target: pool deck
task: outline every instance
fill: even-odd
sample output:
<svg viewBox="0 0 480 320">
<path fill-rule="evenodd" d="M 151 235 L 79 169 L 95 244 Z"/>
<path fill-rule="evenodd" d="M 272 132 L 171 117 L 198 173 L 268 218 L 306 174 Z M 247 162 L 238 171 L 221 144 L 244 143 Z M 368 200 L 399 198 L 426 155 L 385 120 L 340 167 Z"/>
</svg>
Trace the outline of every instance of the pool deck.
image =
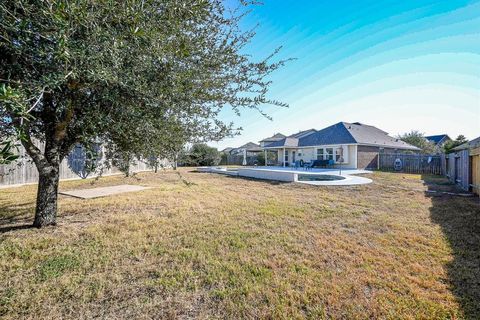
<svg viewBox="0 0 480 320">
<path fill-rule="evenodd" d="M 368 174 L 372 171 L 353 169 L 327 169 L 315 168 L 307 170 L 302 168 L 284 167 L 275 167 L 240 167 L 237 169 L 228 169 L 224 167 L 206 167 L 198 168 L 198 171 L 223 174 L 234 176 L 239 176 L 262 179 L 283 181 L 290 182 L 295 182 L 304 184 L 324 186 L 338 186 L 359 185 L 371 183 L 371 179 L 355 176 L 361 174 Z M 340 180 L 318 181 L 298 181 L 298 175 L 331 175 L 344 177 L 345 179 Z"/>
<path fill-rule="evenodd" d="M 249 169 L 264 170 L 282 172 L 292 172 L 300 174 L 319 174 L 326 175 L 324 174 L 333 175 L 340 175 L 342 176 L 347 175 L 368 174 L 372 173 L 372 171 L 356 169 L 330 169 L 314 168 L 306 170 L 302 168 L 284 167 L 277 167 L 272 166 L 270 167 L 249 167 Z"/>
</svg>

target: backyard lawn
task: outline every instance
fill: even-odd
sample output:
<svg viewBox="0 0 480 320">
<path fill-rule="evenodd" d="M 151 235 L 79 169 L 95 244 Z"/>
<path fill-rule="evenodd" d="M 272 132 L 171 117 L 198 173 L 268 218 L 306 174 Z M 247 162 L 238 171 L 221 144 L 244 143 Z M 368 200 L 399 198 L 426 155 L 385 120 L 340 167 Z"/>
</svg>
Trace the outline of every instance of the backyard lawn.
<svg viewBox="0 0 480 320">
<path fill-rule="evenodd" d="M 397 319 L 480 319 L 480 204 L 477 198 L 424 193 L 426 189 L 450 191 L 455 189 L 440 178 L 388 173 L 373 173 L 374 184 L 348 187 L 324 187 L 253 180 L 193 172 L 183 168 L 179 174 L 175 172 L 144 173 L 128 178 L 119 176 L 102 178 L 92 185 L 92 180 L 62 182 L 61 189 L 88 188 L 121 184 L 135 184 L 154 187 L 148 190 L 88 200 L 60 196 L 58 227 L 40 230 L 27 228 L 33 218 L 36 190 L 34 185 L 0 190 L 0 318 L 169 318 L 312 318 L 359 319 L 374 318 Z"/>
</svg>

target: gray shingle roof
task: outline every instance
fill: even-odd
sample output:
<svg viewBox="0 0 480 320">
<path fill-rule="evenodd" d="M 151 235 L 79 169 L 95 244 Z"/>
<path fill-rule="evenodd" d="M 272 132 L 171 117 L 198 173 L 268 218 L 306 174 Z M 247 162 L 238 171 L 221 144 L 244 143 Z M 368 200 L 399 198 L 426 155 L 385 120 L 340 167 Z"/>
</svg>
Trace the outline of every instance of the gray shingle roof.
<svg viewBox="0 0 480 320">
<path fill-rule="evenodd" d="M 418 148 L 408 144 L 396 138 L 390 136 L 384 131 L 372 126 L 359 123 L 352 123 L 340 122 L 338 123 L 295 140 L 287 138 L 268 145 L 268 147 L 301 147 L 321 145 L 352 144 L 357 144 L 374 145 L 382 147 L 386 147 L 399 149 L 418 150 Z"/>
<path fill-rule="evenodd" d="M 280 133 L 277 133 L 270 137 L 266 138 L 265 138 L 259 141 L 260 142 L 271 142 L 278 141 L 286 137 L 286 136 Z"/>
<path fill-rule="evenodd" d="M 338 123 L 318 131 L 301 139 L 299 146 L 329 145 L 330 144 L 340 144 L 357 143 L 354 138 L 350 133 L 345 126 L 343 122 Z"/>
<path fill-rule="evenodd" d="M 263 150 L 259 145 L 252 142 L 249 142 L 237 148 L 232 149 L 230 152 L 233 153 L 243 152 L 244 148 L 245 149 L 249 152 L 258 152 Z"/>
<path fill-rule="evenodd" d="M 294 134 L 290 135 L 289 137 L 297 138 L 301 138 L 308 135 L 313 133 L 317 131 L 314 129 L 307 129 L 309 130 L 304 130 Z"/>
<path fill-rule="evenodd" d="M 365 144 L 382 146 L 400 149 L 416 150 L 420 150 L 420 149 L 405 142 L 397 138 L 389 136 L 386 132 L 379 129 L 373 126 L 363 124 L 351 123 L 343 123 L 349 131 L 357 143 L 361 144 Z"/>
</svg>

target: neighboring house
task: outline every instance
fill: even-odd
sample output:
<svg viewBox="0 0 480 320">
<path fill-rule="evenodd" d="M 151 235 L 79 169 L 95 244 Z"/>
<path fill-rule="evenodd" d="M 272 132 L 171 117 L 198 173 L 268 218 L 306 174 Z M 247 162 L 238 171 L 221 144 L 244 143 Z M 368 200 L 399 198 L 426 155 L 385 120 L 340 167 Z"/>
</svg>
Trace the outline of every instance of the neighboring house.
<svg viewBox="0 0 480 320">
<path fill-rule="evenodd" d="M 478 195 L 480 190 L 480 137 L 479 137 L 452 149 L 452 153 L 446 155 L 446 166 L 445 171 L 447 176 L 450 180 L 458 185 L 463 189 L 467 191 L 472 191 Z"/>
<path fill-rule="evenodd" d="M 235 148 L 229 147 L 226 148 L 220 151 L 221 153 L 230 154 L 230 152 Z"/>
<path fill-rule="evenodd" d="M 290 135 L 289 137 L 292 138 L 301 138 L 306 136 L 317 131 L 318 130 L 313 129 L 309 129 L 307 130 L 301 131 L 295 134 Z"/>
<path fill-rule="evenodd" d="M 280 133 L 277 133 L 272 136 L 264 139 L 260 141 L 259 140 L 260 146 L 260 147 L 264 147 L 274 142 L 284 139 L 286 136 Z"/>
<path fill-rule="evenodd" d="M 233 148 L 227 155 L 224 159 L 221 164 L 232 165 L 254 165 L 258 164 L 258 155 L 262 153 L 263 149 L 259 145 L 252 142 L 249 142 L 237 148 Z"/>
<path fill-rule="evenodd" d="M 377 168 L 378 164 L 378 156 L 380 152 L 418 152 L 420 149 L 388 135 L 389 134 L 373 126 L 362 124 L 357 122 L 353 123 L 341 122 L 318 131 L 312 129 L 299 134 L 293 135 L 272 143 L 263 148 L 267 152 L 277 152 L 280 165 L 288 166 L 299 160 L 306 162 L 317 160 L 333 160 L 336 166 L 341 164 L 343 168 Z"/>
<path fill-rule="evenodd" d="M 442 134 L 440 135 L 426 136 L 425 138 L 429 141 L 433 143 L 435 146 L 435 151 L 437 152 L 441 152 L 443 151 L 443 147 L 448 141 L 452 141 L 452 139 L 446 134 Z"/>
<path fill-rule="evenodd" d="M 237 148 L 232 149 L 230 152 L 231 155 L 243 155 L 246 151 L 246 156 L 253 156 L 263 151 L 263 150 L 259 145 L 252 142 L 249 142 Z"/>
</svg>

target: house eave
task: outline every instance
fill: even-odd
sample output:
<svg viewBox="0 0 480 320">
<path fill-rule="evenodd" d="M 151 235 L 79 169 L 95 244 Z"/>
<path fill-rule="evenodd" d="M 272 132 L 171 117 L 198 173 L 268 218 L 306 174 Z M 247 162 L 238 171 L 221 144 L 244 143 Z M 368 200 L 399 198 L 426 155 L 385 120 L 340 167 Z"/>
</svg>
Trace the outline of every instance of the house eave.
<svg viewBox="0 0 480 320">
<path fill-rule="evenodd" d="M 333 144 L 321 144 L 317 145 L 301 146 L 284 146 L 266 147 L 262 148 L 265 149 L 289 149 L 287 148 L 294 149 L 304 149 L 320 147 L 327 146 L 337 146 L 341 145 L 345 146 L 354 145 L 359 145 L 355 143 L 335 143 Z"/>
<path fill-rule="evenodd" d="M 363 143 L 357 143 L 357 145 L 364 146 L 382 147 L 384 148 L 397 149 L 415 151 L 421 151 L 421 149 L 416 147 L 405 147 L 397 146 L 382 144 Z"/>
</svg>

